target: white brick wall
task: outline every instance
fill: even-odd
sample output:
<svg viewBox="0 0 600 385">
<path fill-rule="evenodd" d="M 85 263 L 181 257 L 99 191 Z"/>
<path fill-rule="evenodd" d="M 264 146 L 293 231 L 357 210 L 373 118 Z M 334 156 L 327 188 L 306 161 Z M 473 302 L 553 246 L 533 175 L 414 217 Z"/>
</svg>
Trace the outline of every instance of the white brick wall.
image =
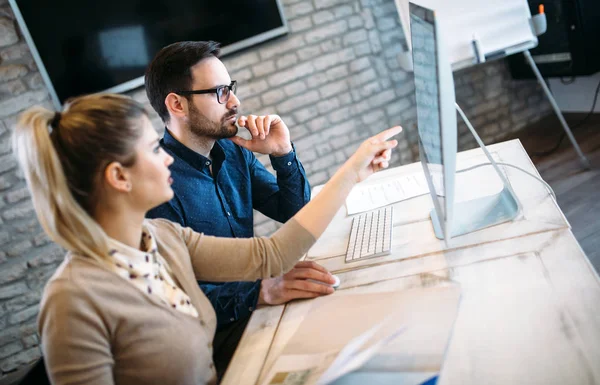
<svg viewBox="0 0 600 385">
<path fill-rule="evenodd" d="M 279 113 L 289 126 L 293 140 L 313 186 L 325 182 L 365 138 L 397 123 L 405 127 L 392 166 L 416 161 L 418 157 L 412 75 L 401 70 L 396 56 L 406 48 L 393 0 L 282 0 L 291 31 L 288 35 L 223 59 L 233 78 L 239 81 L 238 93 L 244 113 Z M 22 177 L 10 152 L 10 130 L 19 112 L 32 105 L 39 104 L 51 107 L 47 92 L 27 46 L 17 31 L 13 15 L 6 0 L 0 0 L 0 376 L 14 370 L 39 356 L 35 322 L 42 287 L 62 258 L 63 252 L 45 237 L 37 221 Z M 493 62 L 455 74 L 457 100 L 474 123 L 486 143 L 494 142 L 536 120 L 550 111 L 536 83 L 511 80 L 505 62 Z M 256 213 L 256 235 L 268 234 L 278 227 L 275 223 Z M 464 125 L 459 125 L 459 147 L 463 149 L 475 146 Z M 153 124 L 161 134 L 164 126 L 148 105 Z M 147 103 L 144 90 L 140 88 L 129 93 L 137 100 Z M 260 156 L 261 161 L 268 162 L 268 157 Z"/>
</svg>

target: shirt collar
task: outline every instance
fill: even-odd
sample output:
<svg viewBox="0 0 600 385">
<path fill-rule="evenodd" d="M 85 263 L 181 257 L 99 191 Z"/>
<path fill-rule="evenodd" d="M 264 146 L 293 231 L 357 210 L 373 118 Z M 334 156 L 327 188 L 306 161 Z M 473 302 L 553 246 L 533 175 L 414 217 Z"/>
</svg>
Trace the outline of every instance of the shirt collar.
<svg viewBox="0 0 600 385">
<path fill-rule="evenodd" d="M 225 153 L 221 145 L 219 140 L 216 141 L 210 153 L 213 161 L 204 156 L 190 149 L 180 142 L 171 134 L 166 126 L 164 134 L 161 144 L 177 156 L 196 168 L 201 170 L 208 167 L 214 161 L 215 162 L 222 163 L 226 158 Z"/>
<path fill-rule="evenodd" d="M 157 250 L 157 245 L 154 236 L 148 227 L 144 223 L 142 230 L 142 244 L 143 250 L 138 249 L 124 244 L 110 237 L 108 243 L 109 249 L 109 253 L 116 263 L 121 265 L 125 268 L 134 269 L 142 273 L 152 273 L 152 266 L 155 261 Z"/>
</svg>

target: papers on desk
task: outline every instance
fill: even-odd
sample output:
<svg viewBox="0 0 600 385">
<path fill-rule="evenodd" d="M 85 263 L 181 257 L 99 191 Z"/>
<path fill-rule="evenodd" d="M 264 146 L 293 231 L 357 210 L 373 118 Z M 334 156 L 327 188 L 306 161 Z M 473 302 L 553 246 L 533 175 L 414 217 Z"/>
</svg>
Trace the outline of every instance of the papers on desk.
<svg viewBox="0 0 600 385">
<path fill-rule="evenodd" d="M 372 210 L 419 196 L 429 194 L 429 188 L 423 170 L 412 174 L 382 179 L 377 181 L 362 183 L 356 186 L 347 197 L 346 202 L 347 214 L 351 215 Z M 457 172 L 454 178 L 454 193 L 455 201 L 460 202 L 471 200 L 500 193 L 504 187 L 503 182 L 493 170 L 491 165 L 489 165 L 464 172 L 460 171 L 473 165 L 487 163 L 488 159 L 482 154 L 457 162 Z M 441 168 L 431 174 L 433 183 L 437 196 L 445 196 Z M 496 162 L 502 161 L 497 153 L 493 152 L 492 156 Z M 506 172 L 501 165 L 500 168 L 506 176 Z"/>
<path fill-rule="evenodd" d="M 346 204 L 348 215 L 351 215 L 371 210 L 408 199 L 429 193 L 428 185 L 423 172 L 420 172 L 404 176 L 386 179 L 374 183 L 356 186 L 347 197 Z M 437 182 L 441 187 L 441 176 Z"/>
<path fill-rule="evenodd" d="M 346 384 L 368 372 L 371 377 L 385 373 L 389 379 L 392 373 L 398 378 L 420 379 L 416 384 L 437 375 L 441 369 L 443 358 L 457 311 L 460 289 L 454 285 L 449 287 L 422 289 L 393 292 L 362 294 L 335 294 L 313 300 L 312 305 L 302 322 L 262 381 L 261 385 L 307 385 Z M 426 367 L 430 373 L 423 373 Z"/>
<path fill-rule="evenodd" d="M 384 321 L 371 329 L 359 336 L 353 339 L 342 349 L 333 362 L 317 381 L 317 385 L 325 385 L 330 383 L 348 373 L 358 369 L 376 354 L 380 349 L 402 333 L 407 328 L 403 325 L 388 324 Z M 369 347 L 363 350 L 362 349 L 369 341 L 383 327 L 387 327 L 389 332 L 385 337 L 380 339 Z"/>
<path fill-rule="evenodd" d="M 388 335 L 384 338 L 380 339 L 369 347 L 364 348 L 377 332 L 384 327 L 390 327 L 383 322 L 352 339 L 340 352 L 333 351 L 313 354 L 295 354 L 283 355 L 278 359 L 267 377 L 270 381 L 264 383 L 270 385 L 327 385 L 344 375 L 359 368 L 375 355 L 381 348 L 400 334 L 406 327 L 393 327 Z"/>
</svg>

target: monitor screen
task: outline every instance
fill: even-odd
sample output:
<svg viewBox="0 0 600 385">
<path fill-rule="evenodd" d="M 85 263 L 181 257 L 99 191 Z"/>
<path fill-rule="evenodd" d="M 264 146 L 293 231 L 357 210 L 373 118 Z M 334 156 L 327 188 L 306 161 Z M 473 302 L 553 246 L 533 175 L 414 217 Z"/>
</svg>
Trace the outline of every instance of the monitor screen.
<svg viewBox="0 0 600 385">
<path fill-rule="evenodd" d="M 250 45 L 286 33 L 287 29 L 278 0 L 111 0 L 97 1 L 65 0 L 58 2 L 42 0 L 10 0 L 13 7 L 33 51 L 39 54 L 36 59 L 42 73 L 55 93 L 54 97 L 61 103 L 72 96 L 108 90 L 137 78 L 137 84 L 132 84 L 130 88 L 142 85 L 145 68 L 158 50 L 173 42 L 189 40 L 213 40 L 221 43 L 224 53 Z"/>
<path fill-rule="evenodd" d="M 439 73 L 436 42 L 436 32 L 433 11 L 411 4 L 411 11 L 410 15 L 413 57 L 413 68 L 414 74 L 419 146 L 426 165 L 425 170 L 429 175 L 433 185 L 432 195 L 437 196 L 439 205 L 435 201 L 436 207 L 444 218 L 444 210 L 445 206 L 443 201 L 444 193 L 443 175 L 444 175 L 440 92 Z"/>
</svg>

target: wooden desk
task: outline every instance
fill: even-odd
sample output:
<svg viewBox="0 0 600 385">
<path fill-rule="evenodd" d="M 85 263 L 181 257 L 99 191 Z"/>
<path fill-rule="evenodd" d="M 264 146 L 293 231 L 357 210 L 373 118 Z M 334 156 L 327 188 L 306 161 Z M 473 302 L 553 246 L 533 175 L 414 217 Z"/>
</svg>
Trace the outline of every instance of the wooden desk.
<svg viewBox="0 0 600 385">
<path fill-rule="evenodd" d="M 523 207 L 523 214 L 513 222 L 502 224 L 454 239 L 448 246 L 436 239 L 428 216 L 433 204 L 427 195 L 395 204 L 393 254 L 387 257 L 349 264 L 343 261 L 351 222 L 342 208 L 324 235 L 308 254 L 306 258 L 317 261 L 338 274 L 342 284 L 334 296 L 351 293 L 378 292 L 445 285 L 451 282 L 459 283 L 462 289 L 461 304 L 440 379 L 440 384 L 509 384 L 513 383 L 568 384 L 600 384 L 600 280 L 572 234 L 568 222 L 543 185 L 522 172 L 506 167 L 505 172 Z M 255 384 L 263 376 L 300 324 L 309 306 L 309 301 L 296 301 L 285 306 L 267 307 L 255 311 L 222 384 Z M 519 141 L 510 141 L 488 147 L 501 161 L 516 165 L 539 176 Z M 363 183 L 377 183 L 384 179 L 420 171 L 421 165 L 416 163 L 376 174 Z M 479 149 L 458 154 L 457 170 L 472 164 L 487 162 Z"/>
</svg>

